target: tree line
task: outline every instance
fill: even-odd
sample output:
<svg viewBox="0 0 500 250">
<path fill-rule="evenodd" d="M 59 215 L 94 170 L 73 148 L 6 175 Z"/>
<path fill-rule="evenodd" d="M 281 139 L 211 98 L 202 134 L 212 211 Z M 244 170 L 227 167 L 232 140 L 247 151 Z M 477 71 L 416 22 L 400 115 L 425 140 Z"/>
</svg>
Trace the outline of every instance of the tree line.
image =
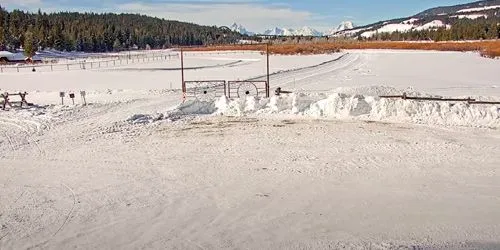
<svg viewBox="0 0 500 250">
<path fill-rule="evenodd" d="M 0 6 L 0 50 L 15 50 L 23 47 L 31 51 L 48 48 L 65 51 L 104 52 L 134 49 L 159 49 L 174 46 L 187 46 L 234 43 L 240 38 L 240 34 L 226 29 L 213 26 L 203 26 L 185 22 L 173 21 L 136 14 L 114 14 L 108 13 L 102 14 L 90 13 L 63 12 L 46 14 L 39 11 L 34 13 L 18 10 L 8 11 Z"/>
<path fill-rule="evenodd" d="M 441 27 L 436 29 L 422 30 L 413 30 L 406 32 L 397 32 L 399 31 L 388 33 L 387 32 L 381 33 L 377 33 L 366 40 L 399 41 L 420 41 L 424 40 L 441 41 L 477 40 L 481 40 L 500 39 L 500 18 L 479 18 L 474 20 L 463 18 L 465 19 L 451 19 L 450 22 L 451 27 Z"/>
</svg>

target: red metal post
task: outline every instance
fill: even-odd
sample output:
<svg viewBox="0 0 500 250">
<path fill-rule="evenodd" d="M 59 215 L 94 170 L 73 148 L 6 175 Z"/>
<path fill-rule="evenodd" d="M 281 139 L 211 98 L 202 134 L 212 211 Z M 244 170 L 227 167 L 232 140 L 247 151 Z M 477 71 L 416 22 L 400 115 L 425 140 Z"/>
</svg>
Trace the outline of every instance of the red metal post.
<svg viewBox="0 0 500 250">
<path fill-rule="evenodd" d="M 267 43 L 266 46 L 267 62 L 267 78 L 266 93 L 266 97 L 269 98 L 270 94 L 270 76 L 269 69 L 270 65 L 269 60 L 269 43 Z"/>
<path fill-rule="evenodd" d="M 185 83 L 184 74 L 184 61 L 183 50 L 181 47 L 180 51 L 181 57 L 181 75 L 182 87 L 182 91 L 184 95 L 187 91 Z"/>
</svg>

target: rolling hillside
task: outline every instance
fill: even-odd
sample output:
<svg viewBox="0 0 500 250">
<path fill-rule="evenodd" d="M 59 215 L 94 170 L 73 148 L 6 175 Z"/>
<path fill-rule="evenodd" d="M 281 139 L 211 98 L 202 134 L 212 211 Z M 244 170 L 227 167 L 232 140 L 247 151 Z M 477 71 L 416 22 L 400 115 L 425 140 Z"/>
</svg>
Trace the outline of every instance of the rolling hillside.
<svg viewBox="0 0 500 250">
<path fill-rule="evenodd" d="M 499 38 L 500 28 L 500 0 L 486 0 L 465 4 L 433 8 L 419 13 L 413 16 L 405 17 L 382 21 L 352 29 L 337 32 L 332 36 L 341 37 L 355 37 L 361 39 L 388 40 L 458 40 L 495 39 Z M 396 35 L 391 34 L 396 33 Z"/>
</svg>

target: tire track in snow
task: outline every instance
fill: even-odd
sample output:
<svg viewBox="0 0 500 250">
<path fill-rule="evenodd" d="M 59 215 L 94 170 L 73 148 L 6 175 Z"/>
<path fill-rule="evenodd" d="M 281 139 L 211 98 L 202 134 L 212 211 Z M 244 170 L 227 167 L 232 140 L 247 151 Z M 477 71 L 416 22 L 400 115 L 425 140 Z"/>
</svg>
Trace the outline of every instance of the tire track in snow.
<svg viewBox="0 0 500 250">
<path fill-rule="evenodd" d="M 59 228 L 53 235 L 54 236 L 56 236 L 63 228 L 66 225 L 70 218 L 76 206 L 77 202 L 76 196 L 74 191 L 70 187 L 63 183 L 62 185 L 68 189 L 72 194 L 73 200 L 73 205 L 71 209 L 67 215 L 63 223 Z"/>
<path fill-rule="evenodd" d="M 365 60 L 363 55 L 357 54 L 346 53 L 335 59 L 311 66 L 285 71 L 276 72 L 270 75 L 271 87 L 294 87 L 318 90 L 309 88 L 312 85 L 321 85 L 329 82 L 334 78 L 339 76 L 342 72 L 363 64 Z M 265 80 L 266 76 L 259 76 L 247 80 Z"/>
<path fill-rule="evenodd" d="M 330 85 L 333 79 L 338 78 L 343 72 L 352 68 L 360 64 L 361 62 L 361 58 L 359 54 L 349 54 L 345 57 L 344 57 L 337 61 L 318 67 L 311 71 L 305 71 L 298 75 L 291 75 L 279 82 L 279 86 L 286 86 L 296 88 L 306 89 L 311 90 L 324 90 L 324 87 L 320 89 L 310 87 L 313 86 Z"/>
<path fill-rule="evenodd" d="M 14 144 L 11 137 L 9 136 L 7 132 L 4 132 L 4 134 L 7 139 L 12 150 L 13 152 L 15 149 Z"/>
<path fill-rule="evenodd" d="M 281 70 L 270 74 L 270 77 L 273 77 L 282 75 L 291 74 L 302 71 L 306 71 L 308 70 L 317 68 L 340 60 L 349 54 L 350 53 L 346 53 L 332 60 L 326 61 L 319 64 L 314 65 L 310 66 L 302 67 L 297 68 L 288 70 Z M 263 75 L 255 77 L 246 80 L 260 80 L 264 79 L 267 75 Z"/>
<path fill-rule="evenodd" d="M 19 149 L 25 145 L 30 145 L 34 147 L 38 151 L 40 155 L 44 155 L 45 153 L 38 143 L 33 137 L 33 134 L 40 134 L 42 130 L 41 127 L 42 127 L 41 123 L 35 121 L 29 120 L 18 119 L 1 117 L 0 120 L 0 124 L 2 128 L 10 127 L 15 129 L 13 131 L 19 131 L 23 134 L 24 138 L 22 136 L 18 136 L 14 135 L 14 136 L 9 135 L 12 130 L 7 129 L 4 134 L 8 141 L 11 147 L 12 151 Z M 20 138 L 25 141 L 21 142 L 13 138 Z"/>
</svg>

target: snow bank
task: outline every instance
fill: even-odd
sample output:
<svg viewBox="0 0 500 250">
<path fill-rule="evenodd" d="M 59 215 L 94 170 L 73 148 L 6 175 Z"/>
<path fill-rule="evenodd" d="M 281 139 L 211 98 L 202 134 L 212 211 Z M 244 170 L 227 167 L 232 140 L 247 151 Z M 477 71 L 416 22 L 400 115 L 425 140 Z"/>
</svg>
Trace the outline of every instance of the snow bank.
<svg viewBox="0 0 500 250">
<path fill-rule="evenodd" d="M 213 102 L 190 101 L 180 105 L 169 113 L 168 118 L 174 115 L 196 115 L 203 114 L 232 116 L 274 114 L 280 114 L 295 115 L 303 117 L 343 119 L 354 119 L 435 125 L 479 127 L 500 127 L 500 106 L 488 105 L 471 105 L 460 102 L 455 103 L 449 102 L 421 101 L 380 98 L 376 95 L 353 94 L 354 91 L 344 91 L 352 93 L 334 93 L 328 96 L 324 94 L 310 94 L 298 93 L 259 99 L 252 97 L 230 100 L 225 97 Z M 391 88 L 366 88 L 364 92 L 368 93 L 382 92 L 391 94 Z"/>
<path fill-rule="evenodd" d="M 369 102 L 372 98 L 368 97 L 368 100 L 362 95 L 349 96 L 349 95 L 338 93 L 334 94 L 325 99 L 312 104 L 309 109 L 303 113 L 314 117 L 323 117 L 343 119 L 347 119 L 364 116 L 368 116 L 370 113 L 372 108 Z"/>
<path fill-rule="evenodd" d="M 147 124 L 152 123 L 160 120 L 164 118 L 163 114 L 159 113 L 153 115 L 139 114 L 135 114 L 128 118 L 127 121 L 128 122 L 132 124 Z"/>
</svg>

